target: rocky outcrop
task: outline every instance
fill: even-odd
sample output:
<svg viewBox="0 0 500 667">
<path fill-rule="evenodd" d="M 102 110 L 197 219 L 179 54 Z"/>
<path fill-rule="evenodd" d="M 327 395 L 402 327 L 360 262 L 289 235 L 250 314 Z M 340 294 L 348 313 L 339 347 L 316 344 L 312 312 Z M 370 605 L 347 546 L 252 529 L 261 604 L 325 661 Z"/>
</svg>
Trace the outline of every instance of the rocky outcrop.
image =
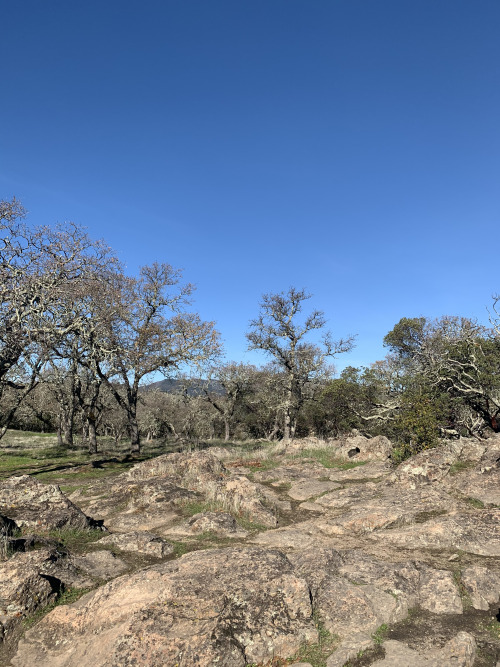
<svg viewBox="0 0 500 667">
<path fill-rule="evenodd" d="M 495 502 L 500 464 L 497 438 L 488 443 L 457 441 L 420 454 L 392 469 L 384 457 L 353 468 L 326 468 L 309 456 L 305 461 L 280 455 L 275 468 L 245 474 L 245 457 L 232 462 L 207 451 L 163 456 L 137 465 L 130 472 L 75 493 L 70 502 L 48 485 L 26 484 L 28 501 L 24 507 L 29 520 L 37 506 L 48 516 L 53 501 L 55 517 L 63 510 L 104 520 L 113 531 L 80 553 L 57 552 L 58 547 L 7 557 L 4 579 L 14 581 L 11 589 L 5 583 L 6 601 L 20 591 L 20 608 L 13 606 L 5 627 L 33 610 L 29 589 L 42 607 L 54 600 L 63 586 L 101 586 L 72 605 L 56 608 L 26 634 L 11 665 L 92 665 L 105 667 L 158 665 L 243 667 L 249 664 L 265 664 L 273 658 L 292 661 L 303 643 L 316 643 L 320 632 L 330 632 L 329 656 L 323 656 L 328 667 L 343 667 L 348 660 L 357 665 L 358 652 L 368 650 L 362 665 L 442 667 L 472 667 L 475 659 L 475 636 L 493 665 L 500 655 L 500 640 L 485 640 L 481 629 L 498 613 L 500 590 L 500 511 Z M 21 540 L 10 535 L 24 518 L 21 504 L 15 517 L 4 502 L 0 529 L 6 540 Z M 425 641 L 407 641 L 404 628 L 415 616 L 428 623 Z M 238 547 L 206 549 L 236 539 Z M 379 629 L 396 628 L 388 640 Z M 178 559 L 178 552 L 202 548 Z M 30 546 L 43 546 L 36 536 Z M 432 635 L 434 626 L 448 628 Z M 381 442 L 372 451 L 384 452 Z M 166 537 L 185 544 L 169 544 Z"/>
<path fill-rule="evenodd" d="M 236 521 L 233 516 L 225 512 L 206 512 L 196 514 L 189 519 L 184 523 L 171 529 L 168 534 L 179 536 L 190 536 L 209 533 L 221 538 L 243 539 L 247 537 L 248 531 L 241 528 Z"/>
<path fill-rule="evenodd" d="M 423 654 L 411 649 L 401 642 L 388 640 L 384 644 L 385 658 L 372 664 L 373 667 L 473 667 L 476 655 L 476 643 L 473 636 L 465 632 L 460 632 L 442 648 L 429 651 Z M 331 666 L 327 662 L 327 667 Z"/>
<path fill-rule="evenodd" d="M 58 557 L 48 549 L 33 552 L 17 554 L 8 561 L 0 566 L 0 634 L 3 639 L 27 616 L 55 600 L 62 587 L 61 581 L 46 573 L 49 566 Z"/>
<path fill-rule="evenodd" d="M 143 570 L 133 575 L 116 579 L 70 607 L 58 607 L 26 634 L 12 663 L 16 667 L 35 665 L 39 667 L 61 665 L 69 667 L 85 664 L 116 666 L 125 664 L 148 665 L 178 665 L 182 667 L 222 665 L 242 667 L 249 663 L 264 663 L 276 655 L 293 655 L 304 641 L 313 641 L 318 637 L 312 618 L 312 607 L 307 582 L 294 573 L 292 565 L 282 553 L 255 549 L 221 550 L 189 554 L 178 560 Z"/>
<path fill-rule="evenodd" d="M 63 494 L 57 485 L 44 484 L 29 476 L 25 475 L 18 477 L 12 477 L 0 483 L 0 513 L 9 519 L 14 520 L 18 527 L 47 531 L 67 528 L 82 529 L 98 527 L 98 522 L 86 515 Z"/>
<path fill-rule="evenodd" d="M 174 550 L 173 545 L 160 537 L 152 533 L 144 531 L 135 531 L 135 532 L 120 534 L 113 534 L 101 539 L 98 543 L 100 545 L 112 545 L 125 552 L 134 552 L 157 558 L 164 558 L 172 554 Z"/>
</svg>

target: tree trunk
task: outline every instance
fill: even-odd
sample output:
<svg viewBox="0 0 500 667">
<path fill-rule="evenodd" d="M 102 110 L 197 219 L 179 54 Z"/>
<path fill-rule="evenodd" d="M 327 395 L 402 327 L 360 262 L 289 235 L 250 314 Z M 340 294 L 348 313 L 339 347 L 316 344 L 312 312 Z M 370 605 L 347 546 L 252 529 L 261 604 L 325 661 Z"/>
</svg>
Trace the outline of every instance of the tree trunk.
<svg viewBox="0 0 500 667">
<path fill-rule="evenodd" d="M 224 439 L 226 442 L 229 441 L 230 437 L 230 425 L 229 420 L 225 419 L 224 421 L 225 431 L 225 435 Z"/>
<path fill-rule="evenodd" d="M 63 445 L 67 447 L 72 447 L 74 443 L 73 438 L 73 421 L 74 415 L 72 410 L 63 412 L 61 420 Z"/>
<path fill-rule="evenodd" d="M 89 454 L 97 454 L 98 449 L 97 440 L 96 429 L 96 425 L 94 420 L 88 420 L 88 448 Z"/>
<path fill-rule="evenodd" d="M 291 436 L 291 419 L 290 410 L 288 407 L 285 409 L 284 418 L 284 442 L 290 442 Z"/>
<path fill-rule="evenodd" d="M 128 419 L 131 446 L 131 453 L 140 453 L 140 435 L 136 415 L 129 412 Z"/>
</svg>

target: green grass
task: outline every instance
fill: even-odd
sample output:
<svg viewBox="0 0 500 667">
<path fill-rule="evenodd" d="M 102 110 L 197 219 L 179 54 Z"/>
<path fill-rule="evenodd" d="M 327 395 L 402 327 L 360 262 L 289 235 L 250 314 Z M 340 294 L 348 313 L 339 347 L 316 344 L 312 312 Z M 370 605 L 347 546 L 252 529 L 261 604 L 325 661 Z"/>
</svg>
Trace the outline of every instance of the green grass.
<svg viewBox="0 0 500 667">
<path fill-rule="evenodd" d="M 58 541 L 65 547 L 71 551 L 78 551 L 86 547 L 90 543 L 94 542 L 105 536 L 105 532 L 98 529 L 81 529 L 67 528 L 49 531 L 48 535 Z"/>
<path fill-rule="evenodd" d="M 483 509 L 485 508 L 485 504 L 480 500 L 475 498 L 470 497 L 466 497 L 465 500 L 469 505 L 477 509 Z"/>
<path fill-rule="evenodd" d="M 382 644 L 386 637 L 389 630 L 388 625 L 386 624 L 381 624 L 377 629 L 372 635 L 372 638 L 374 642 L 378 646 Z"/>
<path fill-rule="evenodd" d="M 23 624 L 26 629 L 29 629 L 51 611 L 58 606 L 70 604 L 77 601 L 77 600 L 92 589 L 89 588 L 68 588 L 58 595 L 55 601 L 44 607 L 38 610 L 33 614 L 24 619 Z"/>
<path fill-rule="evenodd" d="M 339 459 L 338 455 L 326 448 L 315 448 L 311 449 L 306 449 L 298 453 L 298 456 L 302 458 L 311 458 L 315 460 L 326 468 L 334 468 L 342 470 L 349 470 L 366 464 L 366 461 L 346 461 L 343 459 Z"/>
<path fill-rule="evenodd" d="M 326 667 L 326 662 L 328 658 L 335 650 L 339 644 L 340 638 L 326 629 L 323 623 L 317 614 L 313 614 L 316 628 L 318 632 L 318 643 L 305 643 L 291 659 L 295 662 L 309 662 L 314 667 Z"/>
<path fill-rule="evenodd" d="M 471 461 L 457 461 L 451 465 L 449 471 L 449 475 L 455 475 L 463 471 L 471 468 L 477 465 Z"/>
<path fill-rule="evenodd" d="M 253 521 L 250 515 L 245 512 L 236 512 L 225 509 L 215 501 L 204 502 L 202 501 L 187 501 L 180 506 L 183 516 L 190 517 L 200 513 L 209 512 L 218 512 L 223 511 L 228 514 L 231 514 L 241 528 L 250 531 L 262 531 L 267 530 L 267 527 L 257 522 Z"/>
</svg>

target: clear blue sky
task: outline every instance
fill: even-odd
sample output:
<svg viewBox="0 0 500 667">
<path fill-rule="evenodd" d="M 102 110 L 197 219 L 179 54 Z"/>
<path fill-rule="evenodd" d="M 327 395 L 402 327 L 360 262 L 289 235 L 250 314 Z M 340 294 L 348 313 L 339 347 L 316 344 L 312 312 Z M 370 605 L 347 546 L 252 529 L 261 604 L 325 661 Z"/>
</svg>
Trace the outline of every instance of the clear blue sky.
<svg viewBox="0 0 500 667">
<path fill-rule="evenodd" d="M 498 251 L 500 200 L 500 7 L 498 0 L 113 0 L 80 2 L 25 0 L 3 4 L 1 16 L 0 198 L 20 197 L 35 224 L 72 220 L 87 227 L 92 236 L 105 238 L 133 274 L 141 264 L 159 260 L 184 269 L 186 279 L 197 284 L 195 307 L 205 319 L 216 320 L 230 358 L 254 361 L 265 359 L 245 352 L 248 321 L 257 314 L 261 293 L 303 286 L 315 295 L 310 305 L 324 310 L 334 335 L 358 333 L 357 349 L 338 360 L 338 366 L 367 364 L 384 356 L 382 338 L 402 316 L 460 314 L 486 320 L 492 292 L 500 291 Z"/>
</svg>

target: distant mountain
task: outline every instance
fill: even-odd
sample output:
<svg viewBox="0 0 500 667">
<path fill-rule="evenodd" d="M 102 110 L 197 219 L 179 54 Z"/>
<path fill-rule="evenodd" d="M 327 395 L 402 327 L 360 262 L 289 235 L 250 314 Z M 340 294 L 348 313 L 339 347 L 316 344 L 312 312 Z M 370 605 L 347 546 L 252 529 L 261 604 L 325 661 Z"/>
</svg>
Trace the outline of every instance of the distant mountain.
<svg viewBox="0 0 500 667">
<path fill-rule="evenodd" d="M 224 394 L 224 390 L 220 383 L 216 381 L 193 380 L 189 381 L 172 378 L 166 378 L 166 379 L 150 384 L 145 387 L 145 390 L 158 390 L 167 393 L 176 393 L 186 391 L 187 395 L 192 396 L 200 396 L 203 392 L 202 383 L 209 392 L 221 395 Z"/>
</svg>

